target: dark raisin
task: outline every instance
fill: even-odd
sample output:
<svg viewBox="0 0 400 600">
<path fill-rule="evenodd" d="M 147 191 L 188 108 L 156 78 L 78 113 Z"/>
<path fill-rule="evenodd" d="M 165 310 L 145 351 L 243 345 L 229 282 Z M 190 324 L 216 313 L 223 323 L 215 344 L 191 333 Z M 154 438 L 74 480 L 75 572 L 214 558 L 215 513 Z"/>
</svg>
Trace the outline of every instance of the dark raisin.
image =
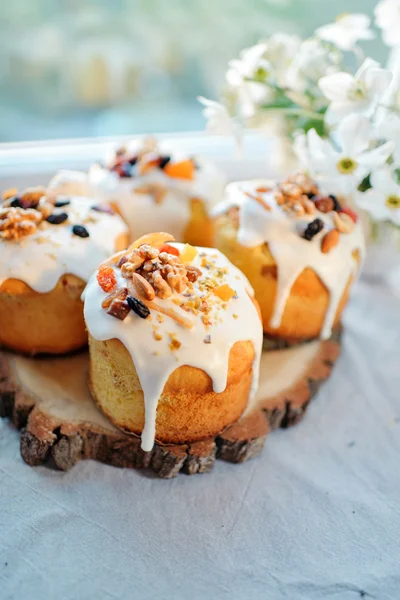
<svg viewBox="0 0 400 600">
<path fill-rule="evenodd" d="M 118 173 L 120 177 L 125 178 L 130 178 L 132 175 L 132 165 L 128 162 L 124 162 L 120 167 Z"/>
<path fill-rule="evenodd" d="M 10 205 L 11 207 L 22 208 L 23 206 L 21 199 L 18 196 L 14 198 L 13 199 L 10 203 Z"/>
<path fill-rule="evenodd" d="M 313 193 L 314 192 L 310 192 L 306 194 L 309 199 L 314 199 L 317 194 Z"/>
<path fill-rule="evenodd" d="M 140 317 L 144 319 L 148 317 L 150 315 L 150 311 L 146 305 L 140 300 L 136 298 L 129 296 L 127 298 L 127 302 L 132 311 L 133 311 Z"/>
<path fill-rule="evenodd" d="M 137 163 L 138 159 L 138 157 L 136 156 L 134 156 L 130 158 L 129 161 L 128 161 L 131 166 L 133 166 Z"/>
<path fill-rule="evenodd" d="M 171 157 L 169 156 L 161 156 L 159 162 L 159 167 L 160 169 L 164 169 L 167 164 L 171 161 Z"/>
<path fill-rule="evenodd" d="M 47 217 L 46 221 L 54 225 L 62 224 L 64 222 L 68 219 L 68 214 L 63 212 L 62 213 L 58 213 L 52 214 L 48 217 Z"/>
<path fill-rule="evenodd" d="M 90 234 L 89 233 L 87 229 L 84 226 L 80 225 L 74 225 L 72 229 L 73 234 L 79 237 L 84 238 L 88 238 Z"/>
<path fill-rule="evenodd" d="M 341 210 L 341 205 L 338 200 L 336 196 L 332 194 L 328 197 L 331 198 L 334 204 L 334 209 L 332 210 L 339 211 Z"/>
<path fill-rule="evenodd" d="M 57 201 L 56 201 L 54 206 L 58 208 L 69 205 L 71 201 L 69 200 L 59 200 Z"/>
<path fill-rule="evenodd" d="M 91 209 L 96 211 L 102 213 L 113 215 L 115 214 L 115 212 L 110 206 L 106 205 L 94 205 L 96 206 L 92 206 Z"/>
<path fill-rule="evenodd" d="M 308 224 L 303 234 L 303 238 L 309 241 L 311 241 L 313 237 L 317 234 L 323 229 L 324 225 L 323 221 L 321 219 L 317 218 Z"/>
</svg>

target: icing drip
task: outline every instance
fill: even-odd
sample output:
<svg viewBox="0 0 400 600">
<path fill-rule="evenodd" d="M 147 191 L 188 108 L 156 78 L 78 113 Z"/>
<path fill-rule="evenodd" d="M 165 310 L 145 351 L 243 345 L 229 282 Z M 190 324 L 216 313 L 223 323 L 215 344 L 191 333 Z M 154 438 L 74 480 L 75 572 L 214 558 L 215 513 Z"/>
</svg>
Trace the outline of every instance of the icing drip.
<svg viewBox="0 0 400 600">
<path fill-rule="evenodd" d="M 339 243 L 328 253 L 321 253 L 321 240 L 327 232 L 335 228 L 332 217 L 332 212 L 324 213 L 316 210 L 314 215 L 305 214 L 297 217 L 290 216 L 277 204 L 273 191 L 256 192 L 269 206 L 269 211 L 245 193 L 255 194 L 255 190 L 263 186 L 271 189 L 273 184 L 269 181 L 259 180 L 228 184 L 225 199 L 212 213 L 216 216 L 223 214 L 233 207 L 239 207 L 239 219 L 238 242 L 247 247 L 253 247 L 267 243 L 278 267 L 278 281 L 276 302 L 270 323 L 273 328 L 279 327 L 285 307 L 293 285 L 301 273 L 308 267 L 318 275 L 330 294 L 330 299 L 320 337 L 325 340 L 330 337 L 334 320 L 338 306 L 350 277 L 356 276 L 359 266 L 353 256 L 354 251 L 358 251 L 362 259 L 365 249 L 363 232 L 360 222 L 356 223 L 352 233 L 341 233 Z M 309 241 L 301 237 L 308 224 L 317 218 L 324 222 L 324 229 Z"/>
<path fill-rule="evenodd" d="M 114 172 L 97 164 L 92 165 L 87 174 L 76 171 L 62 171 L 50 182 L 49 189 L 61 189 L 65 193 L 71 193 L 89 195 L 117 204 L 134 237 L 139 237 L 151 231 L 157 230 L 170 232 L 176 239 L 181 239 L 189 221 L 191 212 L 190 201 L 194 198 L 200 199 L 208 211 L 221 200 L 226 182 L 225 176 L 212 162 L 196 157 L 196 167 L 192 181 L 175 177 L 169 177 L 162 169 L 156 168 L 143 175 L 137 175 L 133 177 L 121 178 Z M 153 195 L 135 191 L 153 184 L 163 186 L 166 192 L 161 202 L 156 203 Z M 172 159 L 177 161 L 185 157 L 173 155 Z M 171 155 L 167 150 L 166 154 Z"/>
<path fill-rule="evenodd" d="M 209 272 L 201 263 L 204 256 L 212 265 L 212 269 L 228 269 L 220 283 L 227 283 L 237 294 L 225 304 L 217 298 L 210 314 L 212 325 L 206 329 L 200 315 L 190 315 L 195 323 L 190 330 L 182 326 L 169 316 L 163 316 L 163 321 L 159 323 L 156 311 L 151 311 L 151 319 L 142 319 L 131 312 L 125 320 L 121 321 L 109 315 L 101 306 L 106 294 L 97 283 L 96 275 L 92 276 L 83 295 L 85 303 L 84 312 L 87 327 L 91 335 L 97 340 L 102 341 L 115 338 L 121 341 L 130 353 L 143 390 L 145 409 L 145 423 L 142 435 L 142 449 L 150 452 L 154 443 L 156 427 L 156 416 L 158 400 L 169 377 L 173 371 L 181 366 L 186 365 L 201 369 L 209 375 L 212 381 L 214 391 L 219 394 L 225 390 L 227 383 L 230 350 L 236 342 L 248 340 L 253 343 L 255 354 L 251 390 L 249 396 L 249 403 L 253 399 L 258 387 L 259 371 L 262 343 L 262 327 L 257 311 L 249 295 L 252 291 L 249 283 L 243 274 L 226 259 L 218 250 L 201 249 L 191 264 L 203 271 L 198 281 L 193 284 L 195 295 L 203 295 L 199 285 Z M 186 318 L 190 314 L 178 307 L 174 301 L 178 296 L 175 292 L 170 298 L 159 300 L 166 307 L 181 312 Z M 118 286 L 126 286 L 126 280 L 122 277 L 120 269 L 114 269 Z M 181 345 L 172 351 L 170 342 L 175 338 Z M 205 343 L 206 335 L 210 335 L 210 343 Z M 173 243 L 178 249 L 183 248 L 182 244 Z M 154 334 L 155 329 L 160 339 L 155 339 Z"/>
<path fill-rule="evenodd" d="M 0 284 L 10 278 L 21 280 L 37 292 L 44 293 L 51 291 L 56 285 L 60 277 L 65 274 L 72 274 L 86 281 L 101 262 L 114 252 L 116 238 L 128 230 L 119 215 L 112 215 L 96 211 L 91 208 L 96 205 L 98 201 L 84 197 L 64 197 L 59 196 L 59 200 L 68 199 L 71 203 L 56 210 L 68 213 L 68 220 L 56 226 L 43 221 L 36 232 L 17 241 L 0 240 Z M 72 233 L 72 225 L 83 225 L 89 233 L 89 237 L 82 238 Z"/>
</svg>

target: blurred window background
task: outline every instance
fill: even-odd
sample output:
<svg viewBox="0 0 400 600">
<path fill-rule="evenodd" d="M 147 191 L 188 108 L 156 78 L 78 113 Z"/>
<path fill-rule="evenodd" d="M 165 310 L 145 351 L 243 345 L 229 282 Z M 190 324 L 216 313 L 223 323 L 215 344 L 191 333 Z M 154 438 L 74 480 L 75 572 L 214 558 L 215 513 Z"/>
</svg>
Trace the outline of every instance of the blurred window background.
<svg viewBox="0 0 400 600">
<path fill-rule="evenodd" d="M 196 99 L 198 94 L 218 99 L 228 61 L 237 56 L 240 50 L 277 31 L 310 35 L 317 26 L 333 20 L 337 14 L 346 11 L 372 13 L 376 2 L 372 0 L 233 0 L 2 0 L 0 15 L 0 142 L 158 132 L 198 130 L 203 128 L 201 109 Z M 378 41 L 363 46 L 379 60 L 384 60 L 384 52 Z"/>
</svg>

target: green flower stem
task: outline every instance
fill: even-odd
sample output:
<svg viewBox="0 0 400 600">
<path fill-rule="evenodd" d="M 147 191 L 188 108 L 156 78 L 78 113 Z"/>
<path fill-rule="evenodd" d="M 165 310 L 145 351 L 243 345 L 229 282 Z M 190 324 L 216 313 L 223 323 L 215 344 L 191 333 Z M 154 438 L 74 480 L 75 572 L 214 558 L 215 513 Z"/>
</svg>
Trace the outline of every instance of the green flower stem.
<svg viewBox="0 0 400 600">
<path fill-rule="evenodd" d="M 264 110 L 274 111 L 282 113 L 289 116 L 298 116 L 323 122 L 324 120 L 324 115 L 313 111 L 304 109 L 300 107 L 289 107 L 287 108 L 271 107 L 267 105 L 263 105 L 261 108 Z"/>
</svg>

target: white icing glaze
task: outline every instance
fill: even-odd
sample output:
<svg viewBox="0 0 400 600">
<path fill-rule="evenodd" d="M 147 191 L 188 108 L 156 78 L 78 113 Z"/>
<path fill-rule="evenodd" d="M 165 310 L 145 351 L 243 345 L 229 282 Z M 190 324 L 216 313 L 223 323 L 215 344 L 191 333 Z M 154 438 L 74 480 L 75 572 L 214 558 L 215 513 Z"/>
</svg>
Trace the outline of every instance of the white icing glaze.
<svg viewBox="0 0 400 600">
<path fill-rule="evenodd" d="M 339 244 L 328 253 L 321 253 L 321 239 L 328 231 L 334 228 L 332 214 L 316 211 L 314 215 L 305 215 L 295 218 L 288 215 L 276 202 L 273 192 L 255 193 L 256 188 L 263 187 L 272 188 L 272 181 L 256 180 L 229 184 L 226 189 L 226 200 L 216 207 L 212 213 L 216 216 L 225 213 L 232 207 L 239 207 L 239 219 L 238 242 L 247 247 L 254 247 L 267 242 L 278 268 L 278 290 L 273 314 L 270 323 L 273 328 L 279 327 L 287 300 L 293 285 L 301 273 L 308 267 L 316 273 L 330 293 L 330 300 L 320 337 L 327 340 L 330 336 L 337 308 L 350 277 L 356 275 L 359 268 L 356 261 L 352 255 L 354 251 L 358 250 L 362 259 L 365 249 L 365 245 L 362 226 L 358 221 L 352 233 L 340 233 Z M 324 229 L 310 241 L 304 239 L 301 234 L 316 217 L 324 221 Z M 270 212 L 245 193 L 259 195 L 271 208 Z"/>
<path fill-rule="evenodd" d="M 58 200 L 69 199 L 71 204 L 59 208 L 55 208 L 55 212 L 64 212 L 69 214 L 68 221 L 55 226 L 43 221 L 36 232 L 17 241 L 5 240 L 0 239 L 0 283 L 10 278 L 21 280 L 39 293 L 49 292 L 55 287 L 60 277 L 65 274 L 72 274 L 86 281 L 102 261 L 115 251 L 115 241 L 120 234 L 127 231 L 127 227 L 119 216 L 99 212 L 91 209 L 99 202 L 93 198 L 81 197 L 60 196 Z M 83 225 L 90 234 L 86 239 L 72 234 L 72 225 Z"/>
<path fill-rule="evenodd" d="M 249 295 L 253 293 L 250 284 L 243 274 L 226 259 L 219 251 L 212 249 L 199 249 L 199 253 L 191 264 L 202 270 L 203 274 L 200 278 L 206 277 L 208 272 L 201 264 L 202 253 L 219 268 L 228 268 L 220 283 L 226 283 L 236 291 L 237 298 L 231 298 L 224 310 L 222 301 L 217 298 L 210 314 L 213 323 L 210 328 L 206 329 L 199 315 L 192 315 L 194 323 L 192 329 L 186 329 L 170 317 L 164 315 L 164 321 L 160 324 L 156 317 L 157 313 L 151 311 L 151 319 L 142 319 L 131 312 L 125 320 L 121 321 L 107 314 L 101 305 L 107 294 L 98 285 L 95 273 L 91 278 L 83 295 L 85 303 L 84 312 L 87 327 L 91 335 L 96 339 L 102 341 L 115 338 L 121 341 L 129 351 L 136 369 L 144 393 L 145 411 L 145 424 L 142 434 L 142 448 L 146 451 L 150 451 L 154 444 L 156 425 L 156 413 L 159 398 L 169 377 L 174 370 L 184 365 L 196 367 L 205 371 L 212 378 L 214 392 L 221 393 L 226 389 L 230 350 L 237 341 L 250 341 L 254 344 L 255 356 L 253 367 L 253 376 L 249 402 L 253 399 L 258 387 L 259 367 L 262 344 L 262 326 L 256 309 Z M 174 294 L 171 298 L 159 301 L 167 307 L 171 307 L 187 317 L 189 313 L 180 308 L 173 302 Z M 170 346 L 171 338 L 174 334 L 181 344 L 178 349 L 171 351 Z M 114 269 L 119 286 L 125 286 L 126 282 L 119 269 Z M 196 282 L 194 286 L 195 295 L 203 295 Z M 162 339 L 157 341 L 153 334 L 155 326 Z M 212 343 L 205 343 L 204 339 L 209 332 Z M 173 244 L 179 248 L 183 245 Z"/>
<path fill-rule="evenodd" d="M 107 167 L 113 162 L 111 155 L 106 162 L 106 168 L 94 163 L 87 174 L 77 171 L 62 171 L 50 182 L 49 187 L 55 189 L 61 189 L 63 193 L 88 194 L 103 200 L 117 204 L 130 229 L 133 239 L 153 231 L 168 231 L 177 239 L 181 239 L 190 217 L 190 202 L 192 198 L 201 199 L 208 211 L 222 199 L 226 179 L 223 173 L 211 162 L 205 159 L 196 157 L 195 161 L 198 168 L 194 171 L 194 180 L 188 180 L 170 177 L 160 169 L 154 169 L 144 175 L 137 175 L 131 178 L 121 178 Z M 161 203 L 157 204 L 151 194 L 135 193 L 136 188 L 155 183 L 164 185 L 168 191 Z M 163 149 L 163 153 L 168 154 L 174 162 L 188 158 Z M 137 144 L 132 144 L 132 151 L 138 148 Z"/>
</svg>

